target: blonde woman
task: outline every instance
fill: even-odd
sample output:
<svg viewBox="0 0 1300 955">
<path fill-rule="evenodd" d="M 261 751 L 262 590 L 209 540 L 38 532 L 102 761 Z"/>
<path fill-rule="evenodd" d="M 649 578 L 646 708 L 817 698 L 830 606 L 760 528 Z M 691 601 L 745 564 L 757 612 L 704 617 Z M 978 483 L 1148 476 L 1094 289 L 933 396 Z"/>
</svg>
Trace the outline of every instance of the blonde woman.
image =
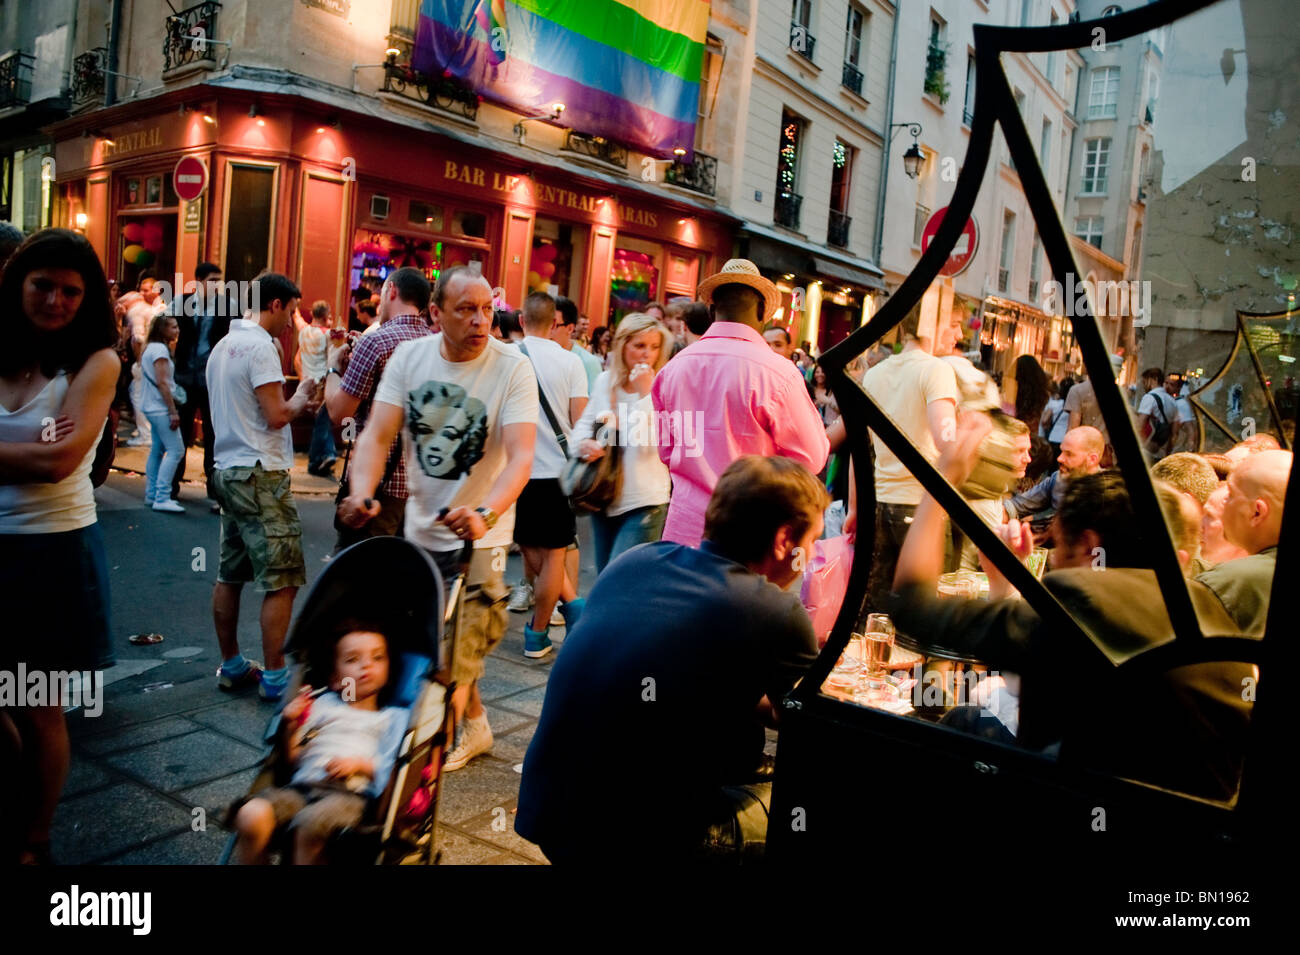
<svg viewBox="0 0 1300 955">
<path fill-rule="evenodd" d="M 573 430 L 578 439 L 577 455 L 591 462 L 606 453 L 605 442 L 614 440 L 615 428 L 623 432 L 622 441 L 655 435 L 655 413 L 650 393 L 653 380 L 671 355 L 673 334 L 651 314 L 631 313 L 620 319 L 609 352 L 609 368 L 596 379 L 587 408 Z M 595 558 L 598 574 L 612 560 L 635 545 L 660 540 L 670 495 L 669 469 L 660 461 L 657 444 L 652 440 L 622 445 L 622 485 L 619 494 L 604 512 L 592 515 Z M 609 424 L 600 441 L 592 437 L 601 423 Z"/>
</svg>

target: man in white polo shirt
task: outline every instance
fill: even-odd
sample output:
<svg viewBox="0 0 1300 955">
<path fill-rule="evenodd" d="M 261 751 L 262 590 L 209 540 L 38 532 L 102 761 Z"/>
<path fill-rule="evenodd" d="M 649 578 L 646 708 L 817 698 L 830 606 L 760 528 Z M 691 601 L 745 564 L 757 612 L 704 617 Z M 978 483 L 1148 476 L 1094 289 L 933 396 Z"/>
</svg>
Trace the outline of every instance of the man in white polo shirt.
<svg viewBox="0 0 1300 955">
<path fill-rule="evenodd" d="M 293 456 L 290 422 L 304 412 L 315 413 L 320 403 L 318 382 L 304 377 L 292 399 L 284 400 L 284 378 L 275 339 L 289 324 L 302 293 L 288 277 L 265 271 L 252 282 L 254 318 L 232 321 L 229 333 L 214 346 L 205 369 L 215 434 L 213 486 L 221 506 L 220 565 L 213 597 L 214 620 L 223 660 L 217 673 L 218 687 L 227 691 L 257 682 L 262 700 L 275 701 L 282 697 L 288 676 L 282 650 L 297 589 L 307 581 L 301 543 L 302 526 L 289 485 Z M 239 649 L 237 632 L 241 590 L 251 580 L 265 594 L 260 618 L 265 666 L 245 659 Z"/>
</svg>

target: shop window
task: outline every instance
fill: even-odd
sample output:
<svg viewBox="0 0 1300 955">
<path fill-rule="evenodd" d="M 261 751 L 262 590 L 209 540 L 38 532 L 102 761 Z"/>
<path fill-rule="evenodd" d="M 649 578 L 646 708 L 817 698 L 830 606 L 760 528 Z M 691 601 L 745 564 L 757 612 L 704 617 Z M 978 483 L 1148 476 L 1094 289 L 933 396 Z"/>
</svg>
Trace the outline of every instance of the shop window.
<svg viewBox="0 0 1300 955">
<path fill-rule="evenodd" d="M 170 280 L 175 271 L 176 219 L 175 214 L 123 215 L 119 220 L 117 243 L 119 280 L 125 289 L 136 288 L 141 273 L 148 270 L 156 277 Z"/>
<path fill-rule="evenodd" d="M 620 247 L 615 249 L 610 288 L 610 328 L 626 314 L 639 311 L 657 298 L 659 277 L 654 256 L 648 252 Z"/>
<path fill-rule="evenodd" d="M 391 272 L 399 268 L 410 267 L 417 268 L 432 282 L 436 281 L 442 270 L 453 265 L 466 265 L 483 273 L 485 268 L 485 253 L 481 250 L 442 241 L 431 237 L 365 230 L 359 230 L 354 234 L 349 290 L 365 286 L 377 291 Z"/>
<path fill-rule="evenodd" d="M 582 233 L 584 228 L 538 216 L 534 226 L 534 235 L 527 277 L 528 291 L 541 291 L 577 299 L 578 273 L 581 269 L 574 264 L 581 261 L 575 254 L 574 232 Z"/>
<path fill-rule="evenodd" d="M 466 210 L 459 210 L 453 215 L 452 224 L 452 234 L 479 239 L 485 239 L 487 231 L 487 217 L 483 214 Z"/>
<path fill-rule="evenodd" d="M 439 232 L 443 231 L 444 223 L 443 206 L 415 200 L 411 200 L 408 207 L 408 222 L 413 224 L 422 225 L 434 231 Z"/>
<path fill-rule="evenodd" d="M 225 262 L 227 281 L 249 281 L 269 265 L 275 174 L 274 167 L 232 164 L 231 170 Z"/>
</svg>

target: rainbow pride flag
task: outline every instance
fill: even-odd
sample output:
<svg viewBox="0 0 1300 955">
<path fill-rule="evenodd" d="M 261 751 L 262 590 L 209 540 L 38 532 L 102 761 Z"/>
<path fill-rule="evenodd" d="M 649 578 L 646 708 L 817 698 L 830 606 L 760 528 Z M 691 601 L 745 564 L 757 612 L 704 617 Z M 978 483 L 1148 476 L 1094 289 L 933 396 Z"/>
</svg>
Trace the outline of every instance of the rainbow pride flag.
<svg viewBox="0 0 1300 955">
<path fill-rule="evenodd" d="M 531 115 L 550 115 L 554 103 L 564 103 L 563 124 L 579 132 L 619 141 L 659 157 L 671 157 L 676 147 L 692 152 L 702 63 L 709 16 L 709 0 L 422 0 L 412 65 L 426 74 L 456 76 L 483 97 Z"/>
</svg>

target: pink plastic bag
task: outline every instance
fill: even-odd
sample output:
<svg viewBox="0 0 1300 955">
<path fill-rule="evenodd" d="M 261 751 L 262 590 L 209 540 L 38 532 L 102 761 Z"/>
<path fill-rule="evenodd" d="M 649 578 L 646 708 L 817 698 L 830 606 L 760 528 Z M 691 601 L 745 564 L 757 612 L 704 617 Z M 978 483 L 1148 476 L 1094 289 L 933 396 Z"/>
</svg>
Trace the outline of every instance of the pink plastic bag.
<svg viewBox="0 0 1300 955">
<path fill-rule="evenodd" d="M 801 592 L 801 600 L 811 619 L 819 646 L 824 644 L 838 616 L 847 588 L 854 549 L 847 536 L 842 536 L 816 541 L 813 548 L 813 554 L 806 567 Z"/>
</svg>

